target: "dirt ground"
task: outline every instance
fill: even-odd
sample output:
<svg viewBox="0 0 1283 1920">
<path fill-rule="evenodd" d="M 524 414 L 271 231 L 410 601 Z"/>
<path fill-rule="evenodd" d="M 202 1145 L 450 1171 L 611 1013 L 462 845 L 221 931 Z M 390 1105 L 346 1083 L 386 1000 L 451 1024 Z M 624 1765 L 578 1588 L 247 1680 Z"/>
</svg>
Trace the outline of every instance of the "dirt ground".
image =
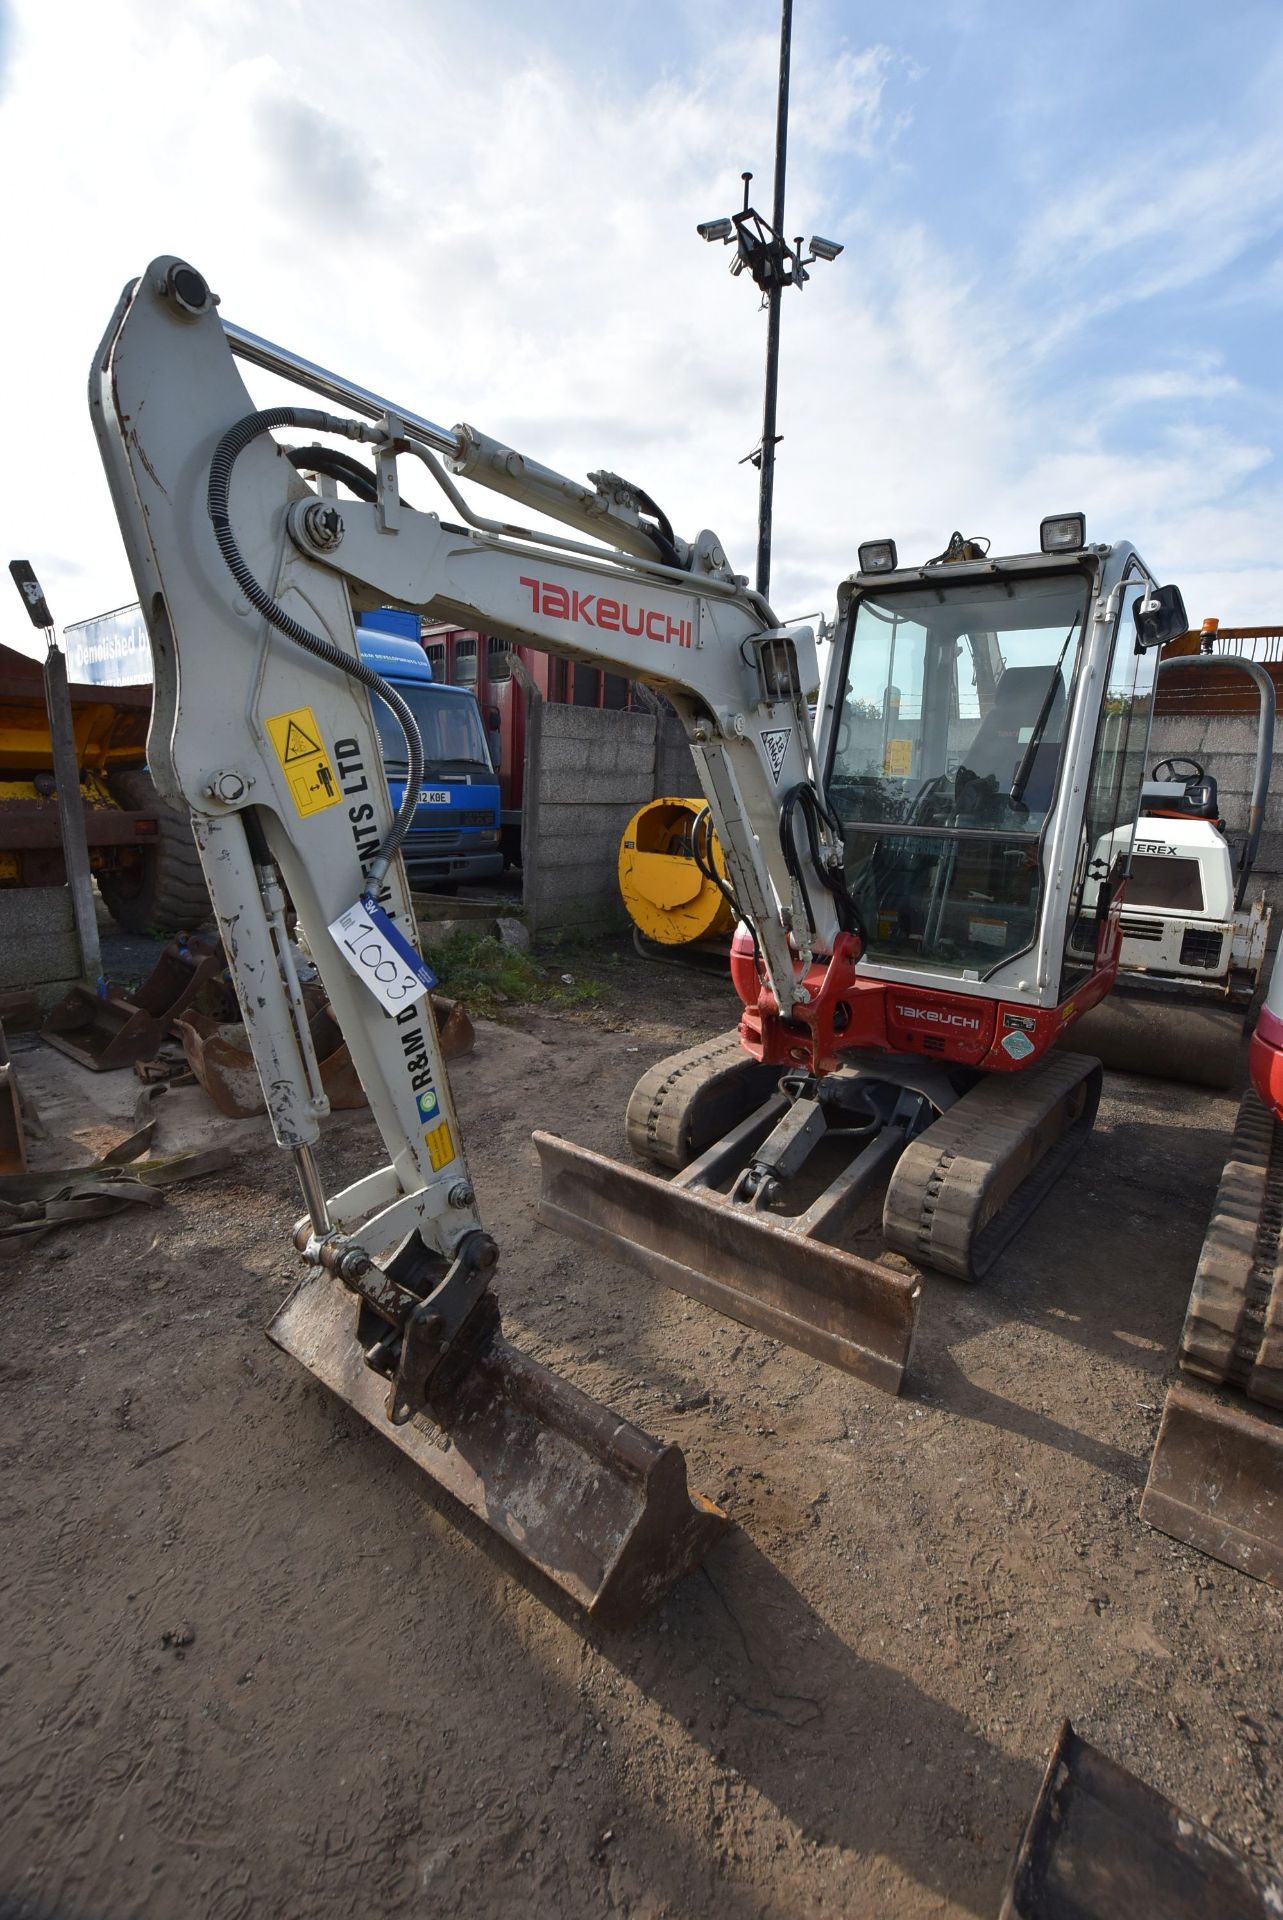
<svg viewBox="0 0 1283 1920">
<path fill-rule="evenodd" d="M 737 1525 L 644 1625 L 617 1635 L 595 1630 L 262 1335 L 298 1272 L 288 1230 L 300 1207 L 289 1166 L 259 1122 L 216 1123 L 198 1094 L 176 1095 L 159 1144 L 218 1134 L 236 1150 L 231 1173 L 173 1192 L 163 1209 L 65 1231 L 0 1265 L 8 1335 L 1 1361 L 0 1912 L 11 1920 L 411 1914 L 701 1916 L 992 1915 L 1061 1718 L 1257 1858 L 1278 1858 L 1283 1712 L 1283 1597 L 1147 1530 L 1136 1510 L 1234 1103 L 1192 1091 L 1115 1079 L 1084 1154 L 980 1289 L 928 1278 L 907 1390 L 893 1400 L 594 1257 L 534 1224 L 537 1125 L 621 1155 L 626 1094 L 653 1058 L 731 1024 L 726 985 L 616 956 L 593 966 L 612 994 L 606 1012 L 530 1015 L 523 1028 L 482 1025 L 476 1053 L 452 1069 L 483 1216 L 504 1250 L 497 1289 L 510 1335 L 587 1390 L 686 1450 L 692 1484 L 727 1507 Z M 132 1076 L 86 1076 L 38 1046 L 16 1055 L 53 1123 L 83 1156 L 128 1132 Z M 332 1189 L 377 1163 L 378 1140 L 363 1114 L 330 1122 L 320 1156 Z"/>
</svg>

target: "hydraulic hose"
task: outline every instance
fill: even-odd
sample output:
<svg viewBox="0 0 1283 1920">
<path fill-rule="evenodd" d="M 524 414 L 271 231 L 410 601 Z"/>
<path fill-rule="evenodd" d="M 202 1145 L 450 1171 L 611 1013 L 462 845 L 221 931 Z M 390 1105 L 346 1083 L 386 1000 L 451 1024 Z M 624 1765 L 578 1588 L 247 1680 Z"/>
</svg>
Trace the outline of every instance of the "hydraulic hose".
<svg viewBox="0 0 1283 1920">
<path fill-rule="evenodd" d="M 284 407 L 260 411 L 245 417 L 222 437 L 211 460 L 206 505 L 220 551 L 235 582 L 252 606 L 277 630 L 317 658 L 350 676 L 384 701 L 396 717 L 406 740 L 408 767 L 402 801 L 390 829 L 378 847 L 368 869 L 367 884 L 371 890 L 379 885 L 410 827 L 417 807 L 424 766 L 422 741 L 414 715 L 400 694 L 371 668 L 314 633 L 283 610 L 255 578 L 241 554 L 230 523 L 229 506 L 230 481 L 238 457 L 253 440 L 277 427 L 300 427 L 362 439 L 377 438 L 377 430 L 364 423 L 333 416 L 319 410 Z"/>
<path fill-rule="evenodd" d="M 820 841 L 821 828 L 827 828 L 840 849 L 844 842 L 843 827 L 837 815 L 811 784 L 803 782 L 791 789 L 782 800 L 780 814 L 780 843 L 788 870 L 800 891 L 813 936 L 816 930 L 816 920 L 797 846 L 794 816 L 800 810 L 806 833 L 807 846 L 815 875 L 832 897 L 841 931 L 854 934 L 867 945 L 867 932 L 858 909 L 849 892 L 841 859 L 833 860 L 826 855 Z"/>
</svg>

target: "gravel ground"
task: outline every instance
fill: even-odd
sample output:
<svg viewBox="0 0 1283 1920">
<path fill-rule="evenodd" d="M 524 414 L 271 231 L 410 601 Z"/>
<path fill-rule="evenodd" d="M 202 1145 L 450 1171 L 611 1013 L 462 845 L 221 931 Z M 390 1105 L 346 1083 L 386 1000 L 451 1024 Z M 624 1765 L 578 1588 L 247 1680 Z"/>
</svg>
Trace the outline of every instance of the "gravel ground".
<svg viewBox="0 0 1283 1920">
<path fill-rule="evenodd" d="M 1283 1597 L 1147 1530 L 1136 1513 L 1190 1282 L 1235 1103 L 1199 1092 L 1116 1078 L 1083 1155 L 980 1289 L 928 1277 L 907 1389 L 893 1400 L 536 1228 L 535 1126 L 622 1156 L 627 1092 L 652 1059 L 731 1024 L 725 984 L 606 953 L 583 962 L 608 987 L 605 1009 L 481 1027 L 476 1053 L 451 1068 L 483 1216 L 504 1250 L 496 1288 L 512 1339 L 685 1452 L 693 1485 L 726 1506 L 737 1525 L 643 1625 L 614 1635 L 592 1627 L 261 1333 L 295 1278 L 293 1177 L 260 1122 L 221 1123 L 195 1092 L 172 1096 L 160 1146 L 226 1138 L 236 1156 L 229 1174 L 171 1193 L 164 1206 L 63 1232 L 0 1264 L 11 1335 L 1 1362 L 4 1555 L 0 1568 L 0 1914 L 12 1917 L 383 1915 L 419 1912 L 631 1916 L 992 1915 L 1061 1718 L 1244 1850 L 1277 1865 L 1283 1712 Z M 83 1157 L 128 1131 L 132 1076 L 87 1076 L 39 1046 L 16 1056 L 58 1135 L 41 1157 Z M 359 1113 L 333 1118 L 320 1157 L 333 1187 L 378 1163 L 375 1130 Z"/>
</svg>

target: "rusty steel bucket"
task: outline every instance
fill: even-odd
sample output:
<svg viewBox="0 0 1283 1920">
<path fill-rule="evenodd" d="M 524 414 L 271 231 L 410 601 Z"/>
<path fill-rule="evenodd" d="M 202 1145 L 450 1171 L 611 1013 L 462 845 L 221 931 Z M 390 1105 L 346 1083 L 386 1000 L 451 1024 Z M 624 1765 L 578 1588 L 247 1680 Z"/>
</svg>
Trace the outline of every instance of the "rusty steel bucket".
<svg viewBox="0 0 1283 1920">
<path fill-rule="evenodd" d="M 1052 1751 L 1040 1792 L 1014 1863 L 998 1920 L 1229 1920 L 1268 1920 L 1283 1910 L 1283 1885 L 1262 1868 L 1253 1866 L 1175 1804 L 1088 1743 L 1065 1721 Z"/>
<path fill-rule="evenodd" d="M 223 973 L 226 964 L 218 935 L 192 935 L 167 944 L 151 974 L 130 998 L 123 990 L 108 984 L 102 995 L 81 983 L 51 1010 L 40 1030 L 41 1038 L 93 1072 L 125 1068 L 155 1053 L 176 1019 L 190 1006 L 203 987 Z"/>
<path fill-rule="evenodd" d="M 244 1026 L 239 1021 L 221 1022 L 192 1009 L 174 1023 L 190 1070 L 219 1111 L 229 1118 L 247 1118 L 266 1112 L 266 1103 Z M 310 983 L 302 991 L 322 1086 L 332 1110 L 351 1110 L 368 1104 L 347 1046 L 321 987 Z M 473 1049 L 476 1032 L 463 1002 L 432 994 L 431 998 L 443 1057 L 450 1060 Z"/>
<path fill-rule="evenodd" d="M 1274 1587 L 1283 1589 L 1283 1418 L 1262 1406 L 1208 1388 L 1177 1381 L 1169 1389 L 1140 1512 L 1143 1519 L 1160 1531 Z"/>
<path fill-rule="evenodd" d="M 655 1280 L 890 1393 L 898 1392 L 909 1360 L 922 1281 L 916 1272 L 895 1271 L 826 1243 L 819 1235 L 835 1228 L 846 1208 L 844 1194 L 791 1221 L 747 1208 L 712 1187 L 685 1184 L 698 1171 L 695 1163 L 672 1182 L 542 1132 L 534 1133 L 543 1176 L 537 1219 L 604 1254 L 620 1259 Z"/>
<path fill-rule="evenodd" d="M 388 1380 L 367 1365 L 357 1337 L 358 1303 L 340 1281 L 323 1272 L 303 1283 L 270 1323 L 268 1337 L 326 1385 L 519 1554 L 605 1626 L 627 1626 L 648 1610 L 682 1574 L 696 1566 L 730 1522 L 712 1502 L 688 1491 L 685 1457 L 586 1395 L 505 1340 L 494 1296 L 486 1293 L 450 1353 L 445 1384 L 431 1391 L 428 1411 L 394 1426 L 387 1414 Z"/>
</svg>

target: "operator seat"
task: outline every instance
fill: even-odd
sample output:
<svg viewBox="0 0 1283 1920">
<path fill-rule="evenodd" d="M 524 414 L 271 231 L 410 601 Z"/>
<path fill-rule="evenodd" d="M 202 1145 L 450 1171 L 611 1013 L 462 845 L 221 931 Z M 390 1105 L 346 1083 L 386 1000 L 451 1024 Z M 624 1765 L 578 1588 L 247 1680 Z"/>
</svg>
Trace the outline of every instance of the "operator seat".
<svg viewBox="0 0 1283 1920">
<path fill-rule="evenodd" d="M 965 773 L 981 784 L 992 778 L 1001 794 L 1007 793 L 1041 712 L 1048 687 L 1048 666 L 1008 667 L 996 684 L 993 705 L 983 718 L 971 743 L 963 752 L 959 778 L 960 786 Z M 1056 690 L 1040 743 L 1036 749 L 1024 794 L 1024 803 L 1031 814 L 1045 814 L 1051 803 L 1058 770 L 1066 703 L 1063 676 L 1055 669 Z"/>
</svg>

